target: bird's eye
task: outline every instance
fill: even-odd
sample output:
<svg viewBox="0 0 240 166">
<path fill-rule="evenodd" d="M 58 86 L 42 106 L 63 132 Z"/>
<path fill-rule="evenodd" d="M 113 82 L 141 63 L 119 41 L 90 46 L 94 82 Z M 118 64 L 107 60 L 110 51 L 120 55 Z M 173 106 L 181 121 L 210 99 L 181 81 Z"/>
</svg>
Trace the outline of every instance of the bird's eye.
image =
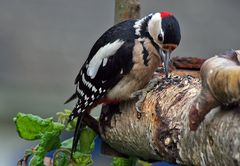
<svg viewBox="0 0 240 166">
<path fill-rule="evenodd" d="M 161 43 L 163 41 L 163 37 L 160 33 L 158 36 L 158 39 Z"/>
</svg>

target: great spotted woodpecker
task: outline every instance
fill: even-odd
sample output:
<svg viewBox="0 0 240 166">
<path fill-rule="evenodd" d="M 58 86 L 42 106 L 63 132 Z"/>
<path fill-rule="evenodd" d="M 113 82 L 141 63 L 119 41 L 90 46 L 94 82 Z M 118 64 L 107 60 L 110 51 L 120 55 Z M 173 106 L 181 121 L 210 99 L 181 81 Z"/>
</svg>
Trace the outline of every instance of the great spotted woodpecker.
<svg viewBox="0 0 240 166">
<path fill-rule="evenodd" d="M 168 68 L 171 52 L 179 45 L 181 37 L 179 24 L 176 18 L 169 12 L 162 12 L 158 13 L 155 13 L 138 20 L 127 20 L 116 25 L 107 30 L 96 42 L 92 48 L 88 57 L 81 69 L 75 80 L 76 90 L 74 94 L 65 103 L 77 98 L 77 102 L 69 118 L 70 121 L 77 117 L 78 119 L 77 125 L 75 130 L 72 151 L 73 153 L 76 149 L 80 132 L 80 127 L 82 118 L 85 113 L 89 114 L 92 108 L 101 103 L 114 103 L 129 99 L 132 93 L 141 89 L 149 82 L 155 70 L 161 62 L 163 62 L 167 78 L 168 76 Z"/>
</svg>

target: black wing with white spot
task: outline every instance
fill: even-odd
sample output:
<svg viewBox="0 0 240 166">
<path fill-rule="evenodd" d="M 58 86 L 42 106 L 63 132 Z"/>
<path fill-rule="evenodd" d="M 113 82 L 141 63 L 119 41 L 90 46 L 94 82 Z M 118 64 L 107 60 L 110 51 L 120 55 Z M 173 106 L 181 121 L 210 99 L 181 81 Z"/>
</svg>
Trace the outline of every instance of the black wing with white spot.
<svg viewBox="0 0 240 166">
<path fill-rule="evenodd" d="M 76 117 L 82 112 L 89 108 L 93 105 L 95 101 L 105 96 L 107 92 L 117 84 L 131 69 L 133 65 L 132 58 L 132 52 L 134 45 L 134 39 L 136 38 L 133 26 L 135 21 L 131 20 L 119 24 L 111 28 L 100 37 L 93 47 L 88 58 L 84 64 L 75 80 L 76 88 L 76 93 L 70 99 L 78 98 L 78 101 L 70 117 L 70 121 Z"/>
</svg>

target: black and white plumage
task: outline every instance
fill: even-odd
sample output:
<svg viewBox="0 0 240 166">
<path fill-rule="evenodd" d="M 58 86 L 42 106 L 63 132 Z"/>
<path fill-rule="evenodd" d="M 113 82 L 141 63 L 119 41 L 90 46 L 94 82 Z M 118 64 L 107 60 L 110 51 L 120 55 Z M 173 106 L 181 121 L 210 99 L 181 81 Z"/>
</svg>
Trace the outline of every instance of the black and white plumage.
<svg viewBox="0 0 240 166">
<path fill-rule="evenodd" d="M 160 62 L 164 62 L 166 71 L 167 69 L 170 53 L 178 46 L 181 37 L 179 25 L 175 17 L 170 12 L 162 12 L 160 13 L 151 14 L 139 20 L 128 20 L 114 26 L 105 32 L 96 42 L 92 48 L 88 57 L 81 69 L 75 80 L 76 87 L 76 91 L 67 102 L 77 98 L 77 103 L 70 116 L 69 121 L 73 120 L 74 118 L 78 117 L 78 123 L 74 133 L 73 152 L 75 151 L 78 140 L 82 116 L 86 113 L 90 112 L 91 108 L 95 107 L 97 104 L 106 102 L 109 103 L 118 101 L 127 100 L 133 92 L 143 88 L 150 80 L 155 69 L 159 66 Z"/>
</svg>

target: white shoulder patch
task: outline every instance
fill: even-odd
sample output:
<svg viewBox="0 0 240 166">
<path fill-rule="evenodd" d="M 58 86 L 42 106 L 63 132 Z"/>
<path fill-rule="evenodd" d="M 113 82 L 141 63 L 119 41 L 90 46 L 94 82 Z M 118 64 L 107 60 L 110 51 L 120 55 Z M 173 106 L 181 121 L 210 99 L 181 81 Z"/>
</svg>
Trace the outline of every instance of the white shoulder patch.
<svg viewBox="0 0 240 166">
<path fill-rule="evenodd" d="M 143 23 L 147 18 L 148 17 L 152 15 L 153 14 L 149 14 L 148 16 L 143 17 L 143 18 L 136 21 L 133 27 L 135 28 L 135 34 L 138 35 L 142 35 L 140 34 L 141 28 L 141 27 Z"/>
<path fill-rule="evenodd" d="M 109 43 L 99 49 L 95 55 L 93 57 L 89 63 L 89 65 L 87 69 L 87 75 L 92 78 L 91 79 L 95 78 L 95 77 L 102 62 L 104 59 L 104 63 L 103 65 L 105 66 L 107 62 L 107 58 L 115 54 L 119 48 L 123 45 L 124 41 L 117 39 L 119 40 L 114 41 L 113 43 Z"/>
<path fill-rule="evenodd" d="M 140 35 L 141 28 L 142 22 L 143 24 L 144 19 L 139 19 L 141 20 L 136 21 L 133 27 L 135 28 L 135 33 L 136 35 Z"/>
</svg>

